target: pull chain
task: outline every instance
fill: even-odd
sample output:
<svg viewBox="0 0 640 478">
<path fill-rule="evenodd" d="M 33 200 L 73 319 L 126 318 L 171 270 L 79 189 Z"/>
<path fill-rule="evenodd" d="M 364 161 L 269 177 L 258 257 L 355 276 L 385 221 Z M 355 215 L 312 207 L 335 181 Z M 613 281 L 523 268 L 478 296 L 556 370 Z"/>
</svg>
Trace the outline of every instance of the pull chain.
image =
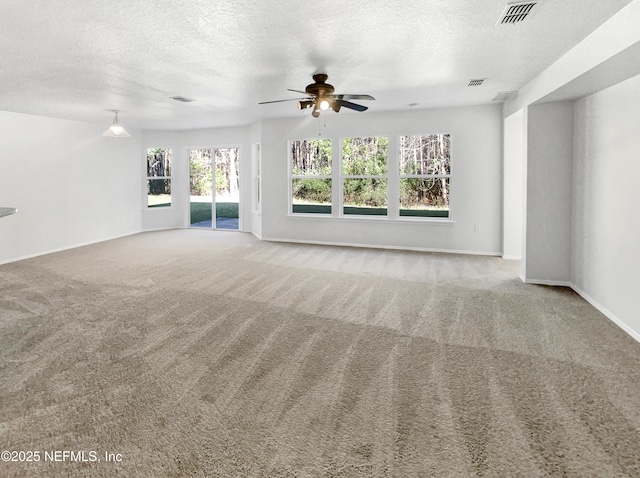
<svg viewBox="0 0 640 478">
<path fill-rule="evenodd" d="M 322 120 L 323 122 L 322 126 L 320 122 L 320 120 L 318 124 L 319 128 L 318 132 L 318 136 L 322 136 L 322 127 L 326 128 L 326 117 L 323 116 Z"/>
</svg>

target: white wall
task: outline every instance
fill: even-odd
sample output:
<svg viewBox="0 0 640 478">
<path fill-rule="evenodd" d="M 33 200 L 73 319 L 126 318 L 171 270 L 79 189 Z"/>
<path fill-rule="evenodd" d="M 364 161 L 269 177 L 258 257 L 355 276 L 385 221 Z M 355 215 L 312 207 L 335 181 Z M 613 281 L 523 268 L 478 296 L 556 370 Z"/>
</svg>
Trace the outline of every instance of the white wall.
<svg viewBox="0 0 640 478">
<path fill-rule="evenodd" d="M 245 230 L 245 223 L 250 226 L 252 189 L 251 174 L 251 143 L 249 127 L 236 127 L 232 128 L 215 128 L 179 131 L 144 131 L 141 151 L 139 155 L 139 166 L 145 176 L 146 148 L 172 148 L 172 206 L 164 208 L 146 208 L 146 192 L 144 188 L 145 180 L 141 183 L 144 205 L 142 212 L 142 226 L 144 230 L 176 228 L 188 227 L 189 189 L 188 149 L 240 147 L 240 155 L 240 230 Z"/>
<path fill-rule="evenodd" d="M 635 337 L 640 340 L 640 212 L 640 112 L 640 75 L 576 102 L 575 115 L 573 182 L 572 279 L 575 288 Z"/>
<path fill-rule="evenodd" d="M 523 202 L 524 190 L 524 157 L 525 153 L 524 134 L 524 114 L 523 109 L 504 119 L 504 151 L 503 222 L 503 258 L 520 260 L 522 256 L 523 244 L 523 224 L 524 206 Z"/>
<path fill-rule="evenodd" d="M 568 284 L 640 342 L 639 290 L 640 250 L 637 245 L 640 229 L 637 207 L 640 202 L 638 183 L 640 140 L 640 116 L 637 109 L 640 99 L 640 81 L 636 61 L 640 40 L 640 0 L 633 0 L 519 91 L 517 96 L 504 104 L 503 117 L 507 117 L 524 108 L 524 142 L 526 146 L 524 175 L 527 188 L 524 196 L 526 232 L 523 236 L 522 278 L 531 282 Z M 543 179 L 551 174 L 558 179 L 546 185 Z M 505 142 L 512 136 L 505 131 Z"/>
<path fill-rule="evenodd" d="M 111 138 L 101 136 L 108 124 L 101 125 L 0 111 L 0 206 L 18 207 L 17 215 L 0 218 L 0 263 L 138 232 L 140 228 L 140 170 L 137 162 L 141 141 L 139 132 L 132 129 L 130 138 Z"/>
<path fill-rule="evenodd" d="M 555 102 L 529 106 L 527 117 L 527 154 L 526 163 L 527 173 L 526 192 L 527 196 L 525 225 L 526 231 L 525 259 L 526 263 L 525 277 L 526 282 L 569 284 L 571 272 L 571 199 L 573 143 L 573 108 L 571 102 Z"/>
<path fill-rule="evenodd" d="M 520 89 L 517 96 L 505 103 L 504 109 L 506 117 L 579 79 L 622 52 L 632 47 L 640 41 L 640 0 L 632 0 L 628 5 L 621 9 L 614 15 L 564 55 L 538 75 L 535 79 Z M 623 79 L 617 73 L 604 69 L 598 72 L 599 78 L 590 77 L 591 82 L 600 84 L 599 90 L 606 83 L 612 85 Z"/>
<path fill-rule="evenodd" d="M 314 119 L 308 114 L 295 119 L 276 119 L 262 121 L 263 198 L 262 217 L 262 232 L 265 239 L 437 250 L 500 255 L 502 247 L 502 126 L 501 109 L 498 104 L 472 107 L 376 113 L 326 113 L 326 118 Z M 452 147 L 451 222 L 435 221 L 342 218 L 293 216 L 289 214 L 288 153 L 288 141 L 292 139 L 318 138 L 319 131 L 338 145 L 341 137 L 374 136 L 389 136 L 390 157 L 397 154 L 397 137 L 404 134 L 450 133 Z M 474 233 L 474 225 L 478 225 L 480 230 Z"/>
</svg>

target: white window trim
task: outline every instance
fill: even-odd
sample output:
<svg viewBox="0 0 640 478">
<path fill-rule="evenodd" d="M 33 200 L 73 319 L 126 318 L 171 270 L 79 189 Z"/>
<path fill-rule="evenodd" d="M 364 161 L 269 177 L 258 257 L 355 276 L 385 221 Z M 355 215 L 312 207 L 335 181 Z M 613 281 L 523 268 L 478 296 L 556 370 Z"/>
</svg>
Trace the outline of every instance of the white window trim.
<svg viewBox="0 0 640 478">
<path fill-rule="evenodd" d="M 397 190 L 398 221 L 420 222 L 441 223 L 454 223 L 452 216 L 451 187 L 455 161 L 453 161 L 453 142 L 451 141 L 452 133 L 430 133 L 428 134 L 418 133 L 412 134 L 404 134 L 396 136 L 397 142 L 397 158 L 396 162 L 397 166 L 396 170 L 398 174 L 397 178 L 398 192 Z M 399 140 L 401 136 L 427 136 L 431 134 L 437 134 L 448 135 L 450 139 L 451 157 L 450 172 L 448 175 L 431 174 L 422 175 L 416 174 L 400 174 L 400 142 Z M 399 187 L 401 179 L 421 179 L 424 178 L 449 178 L 449 193 L 450 197 L 449 202 L 448 217 L 415 216 L 400 216 L 400 194 Z"/>
<path fill-rule="evenodd" d="M 148 158 L 149 150 L 156 149 L 164 149 L 169 151 L 171 155 L 171 170 L 172 172 L 174 167 L 173 160 L 173 149 L 170 147 L 145 147 L 144 163 L 146 175 L 146 177 L 143 189 L 144 193 L 144 210 L 149 211 L 166 211 L 174 208 L 174 197 L 172 176 L 148 176 Z M 151 207 L 148 202 L 148 196 L 147 189 L 149 180 L 169 180 L 171 183 L 171 187 L 170 202 L 169 206 L 157 207 Z"/>
<path fill-rule="evenodd" d="M 331 219 L 338 219 L 342 222 L 369 222 L 374 221 L 396 223 L 408 223 L 438 225 L 452 225 L 456 223 L 453 217 L 453 206 L 451 200 L 455 161 L 451 160 L 450 171 L 449 175 L 435 174 L 428 174 L 424 175 L 400 173 L 400 137 L 408 134 L 390 136 L 382 135 L 370 136 L 345 136 L 338 139 L 339 148 L 334 147 L 335 142 L 334 138 L 324 138 L 332 141 L 332 173 L 328 175 L 296 175 L 292 174 L 291 142 L 301 139 L 292 139 L 287 142 L 288 180 L 288 216 L 293 218 L 326 220 Z M 400 179 L 422 179 L 424 178 L 448 178 L 450 199 L 447 217 L 419 216 L 400 216 Z M 353 137 L 384 137 L 388 138 L 387 173 L 383 175 L 345 175 L 343 171 L 342 140 Z M 344 179 L 387 179 L 387 215 L 370 215 L 344 214 Z M 331 180 L 332 193 L 331 214 L 293 213 L 293 191 L 292 187 L 293 179 L 327 179 Z M 417 135 L 442 134 L 452 137 L 452 133 L 413 133 Z M 451 157 L 454 157 L 453 144 L 451 144 Z"/>
<path fill-rule="evenodd" d="M 391 171 L 390 164 L 391 137 L 384 135 L 376 135 L 374 136 L 349 136 L 341 137 L 339 141 L 340 147 L 338 153 L 339 158 L 338 163 L 339 192 L 338 199 L 339 208 L 336 215 L 343 220 L 358 219 L 368 221 L 385 221 L 390 219 L 390 196 L 389 191 L 391 183 L 390 172 Z M 387 172 L 383 175 L 345 175 L 343 171 L 344 167 L 343 160 L 343 149 L 342 144 L 345 139 L 354 138 L 363 138 L 365 137 L 382 137 L 387 138 L 388 142 L 387 157 Z M 344 214 L 344 179 L 387 179 L 387 215 L 382 215 Z"/>
<path fill-rule="evenodd" d="M 333 139 L 329 138 L 322 138 L 331 140 L 331 152 L 332 150 L 331 161 L 332 173 L 328 175 L 327 174 L 319 175 L 305 175 L 293 174 L 292 169 L 292 143 L 295 141 L 309 141 L 317 138 L 300 138 L 296 139 L 290 139 L 287 143 L 288 182 L 288 216 L 293 217 L 319 217 L 324 218 L 333 216 L 335 212 L 333 207 L 334 201 L 334 194 L 335 192 L 334 183 L 335 151 Z M 330 214 L 318 213 L 295 213 L 293 210 L 293 179 L 327 179 L 331 180 L 331 191 L 332 197 Z"/>
</svg>

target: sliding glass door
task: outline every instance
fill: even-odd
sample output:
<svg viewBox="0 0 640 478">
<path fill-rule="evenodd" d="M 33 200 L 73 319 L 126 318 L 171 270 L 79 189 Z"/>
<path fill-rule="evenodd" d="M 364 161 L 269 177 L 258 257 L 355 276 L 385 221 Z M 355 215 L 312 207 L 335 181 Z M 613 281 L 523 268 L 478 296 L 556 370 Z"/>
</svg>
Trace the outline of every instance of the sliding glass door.
<svg viewBox="0 0 640 478">
<path fill-rule="evenodd" d="M 199 149 L 189 150 L 190 186 L 190 197 L 189 220 L 190 227 L 239 230 L 240 197 L 239 192 L 239 148 L 217 148 L 215 149 Z M 213 187 L 215 183 L 215 191 Z"/>
<path fill-rule="evenodd" d="M 215 149 L 215 177 L 216 183 L 215 206 L 215 225 L 216 229 L 228 229 L 239 230 L 239 148 Z"/>
<path fill-rule="evenodd" d="M 212 192 L 213 180 L 212 158 L 213 154 L 213 149 L 197 149 L 189 151 L 190 185 L 190 198 L 189 219 L 190 227 L 201 228 L 213 228 L 213 196 Z"/>
</svg>

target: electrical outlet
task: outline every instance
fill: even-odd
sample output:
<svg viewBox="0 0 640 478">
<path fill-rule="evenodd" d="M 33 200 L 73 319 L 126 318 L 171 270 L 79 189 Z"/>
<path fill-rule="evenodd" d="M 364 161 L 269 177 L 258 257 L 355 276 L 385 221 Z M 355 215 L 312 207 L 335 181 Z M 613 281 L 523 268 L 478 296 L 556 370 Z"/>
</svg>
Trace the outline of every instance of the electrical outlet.
<svg viewBox="0 0 640 478">
<path fill-rule="evenodd" d="M 474 224 L 474 232 L 476 232 L 476 233 L 481 231 L 481 228 L 479 224 Z"/>
</svg>

